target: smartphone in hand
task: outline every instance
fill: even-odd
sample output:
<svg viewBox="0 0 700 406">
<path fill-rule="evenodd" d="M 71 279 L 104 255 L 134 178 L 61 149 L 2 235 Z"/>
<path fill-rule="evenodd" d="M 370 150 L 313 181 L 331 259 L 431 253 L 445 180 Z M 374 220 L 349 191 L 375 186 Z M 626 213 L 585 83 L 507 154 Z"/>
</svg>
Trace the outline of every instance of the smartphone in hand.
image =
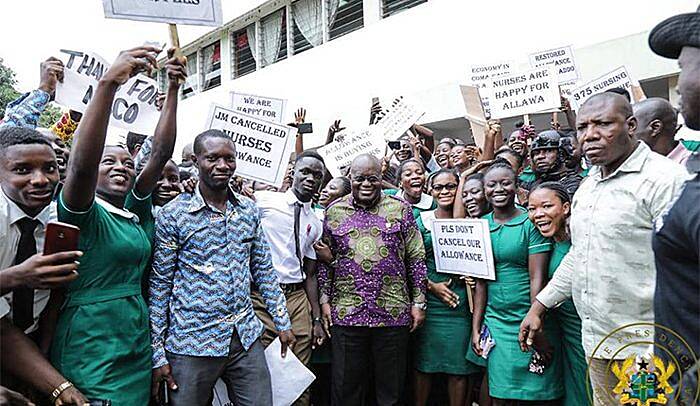
<svg viewBox="0 0 700 406">
<path fill-rule="evenodd" d="M 74 251 L 78 250 L 79 237 L 80 229 L 74 225 L 58 222 L 52 222 L 47 224 L 46 228 L 43 254 L 46 255 L 54 254 L 59 252 Z"/>
</svg>

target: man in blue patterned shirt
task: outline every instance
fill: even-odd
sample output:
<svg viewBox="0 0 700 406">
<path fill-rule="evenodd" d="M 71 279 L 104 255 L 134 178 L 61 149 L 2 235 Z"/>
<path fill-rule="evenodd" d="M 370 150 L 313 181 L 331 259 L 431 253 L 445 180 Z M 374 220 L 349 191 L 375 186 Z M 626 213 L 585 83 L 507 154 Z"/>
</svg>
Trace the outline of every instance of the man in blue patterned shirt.
<svg viewBox="0 0 700 406">
<path fill-rule="evenodd" d="M 171 405 L 206 405 L 217 379 L 221 378 L 226 384 L 229 396 L 238 405 L 272 405 L 270 377 L 264 355 L 264 348 L 259 339 L 263 331 L 263 325 L 255 315 L 250 297 L 251 281 L 264 299 L 267 310 L 272 316 L 282 344 L 282 356 L 286 355 L 287 347 L 295 342 L 283 294 L 271 260 L 270 250 L 261 228 L 259 211 L 251 200 L 233 193 L 227 185 L 236 168 L 235 143 L 220 130 L 209 130 L 195 137 L 194 148 L 199 174 L 198 186 L 194 194 L 182 194 L 161 209 L 156 220 L 153 270 L 150 279 L 150 317 L 152 333 L 154 393 L 165 379 L 170 390 Z"/>
</svg>

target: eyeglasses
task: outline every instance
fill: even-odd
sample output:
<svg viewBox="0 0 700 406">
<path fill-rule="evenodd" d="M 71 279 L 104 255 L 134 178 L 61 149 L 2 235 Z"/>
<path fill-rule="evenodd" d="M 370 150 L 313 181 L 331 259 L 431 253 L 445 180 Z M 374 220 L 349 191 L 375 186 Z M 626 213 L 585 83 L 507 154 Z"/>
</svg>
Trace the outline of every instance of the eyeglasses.
<svg viewBox="0 0 700 406">
<path fill-rule="evenodd" d="M 352 177 L 352 181 L 358 183 L 363 183 L 367 181 L 372 184 L 380 183 L 381 179 L 380 177 L 374 176 L 365 177 L 363 176 L 355 176 L 357 177 Z"/>
<path fill-rule="evenodd" d="M 436 184 L 432 186 L 432 189 L 438 193 L 444 190 L 451 191 L 455 191 L 458 187 L 458 185 L 454 183 L 449 183 L 451 184 L 446 184 L 444 185 L 440 184 Z"/>
</svg>

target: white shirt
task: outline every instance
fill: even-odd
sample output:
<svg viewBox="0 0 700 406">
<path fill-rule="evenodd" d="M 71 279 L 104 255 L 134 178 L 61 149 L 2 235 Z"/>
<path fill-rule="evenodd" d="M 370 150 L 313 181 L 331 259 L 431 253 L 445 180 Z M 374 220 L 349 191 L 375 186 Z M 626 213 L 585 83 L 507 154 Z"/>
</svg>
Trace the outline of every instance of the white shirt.
<svg viewBox="0 0 700 406">
<path fill-rule="evenodd" d="M 302 282 L 305 276 L 296 254 L 296 247 L 294 239 L 294 203 L 298 201 L 293 192 L 290 190 L 284 193 L 264 191 L 255 192 L 256 203 L 261 213 L 261 224 L 265 235 L 270 246 L 273 265 L 277 272 L 281 282 L 286 284 Z M 316 255 L 313 246 L 322 236 L 322 224 L 315 215 L 311 207 L 311 202 L 302 203 L 299 226 L 299 240 L 301 256 L 316 260 Z"/>
<path fill-rule="evenodd" d="M 421 193 L 421 197 L 418 203 L 414 204 L 411 204 L 411 206 L 422 210 L 430 210 L 432 206 L 434 201 L 433 197 L 425 193 Z M 398 191 L 395 196 L 400 198 L 406 200 L 403 189 Z"/>
<path fill-rule="evenodd" d="M 6 196 L 4 192 L 0 190 L 0 272 L 14 265 L 14 260 L 16 255 L 21 234 L 17 221 L 25 217 L 30 217 L 20 208 Z M 44 244 L 45 229 L 48 222 L 56 219 L 56 203 L 52 202 L 34 218 L 40 223 L 34 231 L 37 253 L 42 253 Z M 34 290 L 34 305 L 33 309 L 34 323 L 24 331 L 29 334 L 38 328 L 38 318 L 48 302 L 50 290 Z M 12 293 L 10 292 L 0 298 L 0 317 L 7 315 L 12 316 Z"/>
<path fill-rule="evenodd" d="M 570 227 L 572 246 L 549 283 L 537 296 L 537 300 L 550 309 L 571 297 L 582 320 L 582 334 L 583 346 L 587 356 L 591 357 L 596 347 L 609 334 L 619 327 L 638 322 L 654 323 L 653 304 L 656 272 L 651 243 L 653 221 L 680 192 L 689 175 L 683 167 L 652 151 L 641 141 L 631 156 L 615 171 L 606 178 L 602 178 L 600 167 L 594 166 L 581 184 L 573 199 Z M 633 346 L 615 355 L 615 359 L 627 358 L 636 350 Z M 599 350 L 595 354 L 595 358 L 610 359 L 614 354 Z"/>
</svg>

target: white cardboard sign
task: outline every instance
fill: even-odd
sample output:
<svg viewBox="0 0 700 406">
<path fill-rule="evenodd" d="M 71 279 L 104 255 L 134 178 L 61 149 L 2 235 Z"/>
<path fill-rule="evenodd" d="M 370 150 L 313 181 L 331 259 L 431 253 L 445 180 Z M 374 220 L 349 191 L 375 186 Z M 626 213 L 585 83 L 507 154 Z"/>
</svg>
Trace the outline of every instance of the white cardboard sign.
<svg viewBox="0 0 700 406">
<path fill-rule="evenodd" d="M 408 102 L 402 97 L 400 97 L 392 102 L 389 108 L 384 109 L 381 114 L 381 120 L 375 125 L 383 138 L 390 141 L 396 140 L 401 136 L 414 124 L 423 116 L 425 112 L 421 110 L 416 106 Z"/>
<path fill-rule="evenodd" d="M 573 109 L 577 111 L 586 100 L 595 94 L 603 92 L 608 89 L 619 87 L 629 90 L 631 89 L 633 83 L 631 77 L 624 66 L 621 66 L 612 71 L 605 74 L 587 83 L 572 90 L 569 99 Z"/>
<path fill-rule="evenodd" d="M 491 114 L 488 96 L 489 90 L 480 90 L 489 87 L 491 78 L 497 77 L 503 75 L 510 74 L 515 66 L 514 62 L 505 61 L 496 63 L 489 64 L 471 65 L 468 72 L 468 84 L 472 85 L 478 88 L 484 112 L 486 118 L 490 118 Z"/>
<path fill-rule="evenodd" d="M 146 0 L 103 0 L 104 13 L 106 18 L 168 23 L 189 25 L 222 26 L 222 17 L 221 0 L 174 0 L 170 1 Z"/>
<path fill-rule="evenodd" d="M 368 153 L 380 159 L 383 158 L 385 151 L 385 142 L 376 126 L 371 126 L 355 131 L 347 131 L 341 134 L 336 135 L 335 141 L 320 148 L 317 151 L 324 159 L 326 166 L 334 177 L 341 176 L 341 168 L 351 164 L 353 159 L 360 154 Z"/>
<path fill-rule="evenodd" d="M 495 280 L 495 266 L 492 249 L 488 221 L 484 219 L 433 219 L 431 225 L 432 239 L 436 268 L 438 272 L 462 275 L 491 280 Z"/>
<path fill-rule="evenodd" d="M 491 114 L 491 118 L 497 119 L 511 117 L 543 111 L 560 107 L 561 103 L 557 77 L 550 65 L 514 74 L 504 75 L 491 79 L 489 95 Z"/>
<path fill-rule="evenodd" d="M 558 76 L 558 80 L 560 84 L 575 82 L 579 79 L 579 75 L 575 61 L 572 46 L 565 46 L 563 47 L 533 53 L 529 55 L 530 67 L 536 68 L 548 65 L 553 65 Z"/>
<path fill-rule="evenodd" d="M 282 99 L 259 96 L 240 93 L 235 92 L 231 92 L 232 102 L 232 108 L 236 111 L 249 115 L 258 117 L 264 120 L 278 123 L 282 123 L 284 113 L 286 104 L 286 100 Z"/>
<path fill-rule="evenodd" d="M 130 79 L 118 89 L 113 101 L 110 121 L 110 125 L 145 135 L 152 135 L 155 130 L 160 114 L 155 105 L 158 94 L 158 82 L 140 73 Z M 87 51 L 74 51 L 61 49 L 59 54 L 64 64 L 64 81 L 57 84 L 55 102 L 78 112 L 84 113 L 92 97 L 100 79 L 110 66 L 105 59 L 98 55 Z"/>
<path fill-rule="evenodd" d="M 212 104 L 204 129 L 219 129 L 232 138 L 236 145 L 236 152 L 237 162 L 236 175 L 275 186 L 281 187 L 290 157 L 295 142 L 296 128 L 263 120 L 257 117 L 246 115 L 226 107 Z"/>
</svg>

